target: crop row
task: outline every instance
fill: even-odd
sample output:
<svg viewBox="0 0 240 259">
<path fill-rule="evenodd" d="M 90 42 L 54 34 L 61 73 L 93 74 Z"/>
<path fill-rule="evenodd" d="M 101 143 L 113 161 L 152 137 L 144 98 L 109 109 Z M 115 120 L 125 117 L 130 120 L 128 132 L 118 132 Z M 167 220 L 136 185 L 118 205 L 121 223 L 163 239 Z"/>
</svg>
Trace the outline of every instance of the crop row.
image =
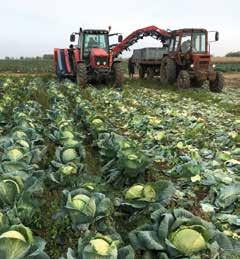
<svg viewBox="0 0 240 259">
<path fill-rule="evenodd" d="M 238 181 L 239 163 L 239 122 L 215 106 L 210 108 L 186 98 L 180 101 L 178 95 L 157 92 L 152 90 L 126 88 L 122 93 L 111 89 L 98 90 L 94 89 L 80 90 L 73 84 L 67 81 L 59 84 L 54 81 L 43 82 L 37 79 L 31 81 L 20 78 L 16 80 L 5 79 L 0 82 L 0 86 L 2 90 L 0 155 L 1 159 L 0 176 L 0 201 L 1 211 L 0 250 L 4 258 L 60 258 L 103 258 L 122 259 L 145 258 L 191 258 L 195 255 L 211 258 L 234 256 L 239 255 L 238 227 L 238 209 L 239 185 Z M 44 238 L 47 242 L 46 249 L 48 255 L 44 252 L 45 244 Z"/>
</svg>

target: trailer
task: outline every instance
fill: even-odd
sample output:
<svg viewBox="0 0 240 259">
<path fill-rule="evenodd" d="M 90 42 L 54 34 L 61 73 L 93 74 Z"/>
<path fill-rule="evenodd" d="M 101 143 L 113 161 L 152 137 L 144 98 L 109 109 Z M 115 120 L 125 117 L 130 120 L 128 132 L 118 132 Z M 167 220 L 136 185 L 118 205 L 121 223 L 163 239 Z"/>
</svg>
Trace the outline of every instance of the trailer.
<svg viewBox="0 0 240 259">
<path fill-rule="evenodd" d="M 150 48 L 135 49 L 132 56 L 129 60 L 129 73 L 131 73 L 135 72 L 135 68 L 137 68 L 139 72 L 139 77 L 142 79 L 144 79 L 146 75 L 149 80 L 155 76 L 160 76 L 160 69 L 162 60 L 164 56 L 168 54 L 168 48 L 156 48 L 152 47 Z"/>
</svg>

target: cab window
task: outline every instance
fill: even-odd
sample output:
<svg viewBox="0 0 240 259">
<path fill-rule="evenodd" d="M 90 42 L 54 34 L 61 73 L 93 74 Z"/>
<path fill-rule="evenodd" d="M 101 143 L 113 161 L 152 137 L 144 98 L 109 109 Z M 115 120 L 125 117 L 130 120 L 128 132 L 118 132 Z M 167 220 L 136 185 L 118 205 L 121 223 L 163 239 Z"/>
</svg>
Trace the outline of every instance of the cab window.
<svg viewBox="0 0 240 259">
<path fill-rule="evenodd" d="M 178 49 L 180 38 L 179 36 L 176 36 L 175 44 L 174 49 L 176 52 Z"/>
<path fill-rule="evenodd" d="M 206 52 L 206 34 L 204 33 L 194 33 L 193 36 L 193 51 L 196 52 Z"/>
<path fill-rule="evenodd" d="M 192 37 L 190 33 L 185 33 L 182 35 L 181 42 L 181 52 L 186 53 L 191 50 L 191 41 Z"/>
<path fill-rule="evenodd" d="M 98 48 L 105 49 L 106 51 L 108 50 L 107 35 L 105 34 L 85 34 L 84 37 L 84 56 L 86 57 L 90 52 L 92 48 Z"/>
<path fill-rule="evenodd" d="M 170 44 L 169 50 L 170 52 L 174 51 L 174 38 L 172 38 Z"/>
</svg>

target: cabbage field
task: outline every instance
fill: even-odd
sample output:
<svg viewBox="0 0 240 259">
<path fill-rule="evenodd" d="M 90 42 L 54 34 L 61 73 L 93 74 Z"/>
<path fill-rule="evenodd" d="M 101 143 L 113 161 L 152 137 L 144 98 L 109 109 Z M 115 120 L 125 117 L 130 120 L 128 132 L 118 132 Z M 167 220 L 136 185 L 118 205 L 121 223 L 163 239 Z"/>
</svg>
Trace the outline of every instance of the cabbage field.
<svg viewBox="0 0 240 259">
<path fill-rule="evenodd" d="M 31 76 L 13 76 L 9 75 L 0 75 L 0 258 L 71 259 L 175 259 L 179 258 L 202 259 L 217 259 L 240 258 L 240 88 L 236 85 L 227 86 L 221 94 L 211 93 L 207 88 L 178 91 L 173 87 L 160 86 L 157 80 L 147 82 L 136 79 L 127 79 L 123 90 L 117 90 L 109 86 L 89 87 L 85 89 L 80 89 L 70 81 L 58 82 L 51 78 Z"/>
</svg>

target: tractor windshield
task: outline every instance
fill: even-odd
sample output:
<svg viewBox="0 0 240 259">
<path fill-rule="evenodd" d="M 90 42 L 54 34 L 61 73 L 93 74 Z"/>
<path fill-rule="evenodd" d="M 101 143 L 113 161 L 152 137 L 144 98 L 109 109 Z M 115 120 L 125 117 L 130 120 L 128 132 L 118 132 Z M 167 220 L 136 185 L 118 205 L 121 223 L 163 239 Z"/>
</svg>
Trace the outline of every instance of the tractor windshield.
<svg viewBox="0 0 240 259">
<path fill-rule="evenodd" d="M 186 53 L 191 50 L 195 53 L 202 52 L 200 53 L 206 52 L 206 33 L 202 32 L 195 32 L 191 33 L 185 33 L 182 35 L 180 48 L 181 50 L 181 52 Z"/>
<path fill-rule="evenodd" d="M 92 48 L 100 48 L 105 50 L 108 51 L 108 40 L 107 42 L 108 36 L 105 34 L 85 34 L 84 37 L 84 55 L 85 57 L 88 56 Z"/>
</svg>

